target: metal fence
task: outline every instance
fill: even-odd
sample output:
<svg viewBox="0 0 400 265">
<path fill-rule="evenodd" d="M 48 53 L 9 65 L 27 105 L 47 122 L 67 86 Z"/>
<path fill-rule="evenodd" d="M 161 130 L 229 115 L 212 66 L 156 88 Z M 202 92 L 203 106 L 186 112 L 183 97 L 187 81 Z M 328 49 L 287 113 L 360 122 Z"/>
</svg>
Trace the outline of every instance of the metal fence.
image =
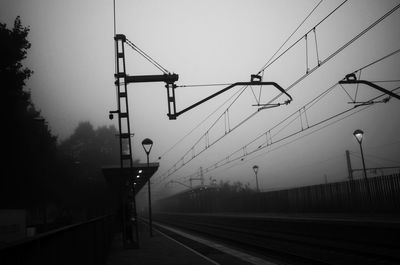
<svg viewBox="0 0 400 265">
<path fill-rule="evenodd" d="M 11 244 L 0 248 L 0 265 L 15 265 L 40 264 L 44 265 L 51 264 L 83 264 L 87 265 L 102 264 L 106 264 L 106 260 L 114 229 L 114 217 L 111 215 L 107 215 L 84 222 L 68 226 Z"/>
<path fill-rule="evenodd" d="M 215 189 L 202 189 L 189 191 L 158 201 L 155 209 L 162 211 L 179 212 L 372 212 L 400 213 L 400 174 L 394 174 L 392 175 L 369 178 L 367 181 L 363 179 L 295 188 L 276 191 L 264 192 L 222 192 Z"/>
<path fill-rule="evenodd" d="M 357 211 L 363 212 L 367 211 L 382 212 L 398 212 L 400 209 L 400 174 L 370 178 L 368 180 L 360 179 L 349 181 L 318 185 L 297 188 L 271 192 L 266 192 L 259 195 L 257 206 L 260 210 L 265 211 L 277 210 L 278 211 L 296 211 L 305 212 L 309 211 L 318 212 L 336 211 L 340 212 Z"/>
</svg>

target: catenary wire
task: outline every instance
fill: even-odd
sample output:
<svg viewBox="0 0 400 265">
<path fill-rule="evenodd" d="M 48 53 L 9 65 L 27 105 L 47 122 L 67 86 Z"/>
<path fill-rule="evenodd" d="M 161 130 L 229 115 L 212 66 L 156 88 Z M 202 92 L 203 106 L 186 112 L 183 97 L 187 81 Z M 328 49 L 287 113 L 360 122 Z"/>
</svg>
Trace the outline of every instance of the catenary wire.
<svg viewBox="0 0 400 265">
<path fill-rule="evenodd" d="M 283 141 L 288 139 L 307 130 L 318 126 L 329 121 L 345 114 L 354 110 L 355 111 L 322 127 L 310 132 L 282 145 L 258 155 L 250 159 L 247 159 L 246 162 L 250 161 L 254 159 L 262 156 L 268 153 L 290 144 L 311 134 L 321 130 L 327 127 L 345 119 L 372 106 L 373 105 L 368 105 L 362 107 L 357 110 L 357 108 L 350 108 L 312 125 L 304 130 L 300 130 L 275 141 L 271 144 L 265 145 L 250 152 L 246 155 L 241 157 L 236 158 L 221 165 L 216 167 L 213 165 L 209 167 L 204 169 L 209 172 L 218 168 L 234 162 L 238 160 L 242 160 L 246 156 L 248 156 L 272 145 L 272 144 L 276 144 Z M 374 100 L 381 97 L 386 94 L 382 94 L 370 100 Z M 394 92 L 400 88 L 400 86 L 390 91 Z M 234 165 L 225 169 L 229 169 L 237 165 Z"/>
<path fill-rule="evenodd" d="M 221 167 L 239 160 L 243 160 L 245 157 L 257 152 L 272 145 L 272 144 L 276 144 L 292 137 L 303 132 L 304 131 L 318 126 L 331 120 L 343 115 L 356 109 L 356 107 L 352 107 L 339 113 L 332 116 L 316 123 L 310 126 L 305 129 L 300 130 L 268 144 L 263 146 L 259 146 L 259 147 L 241 156 L 231 160 L 226 160 L 226 158 L 220 160 L 216 163 L 204 169 L 207 173 Z M 373 105 L 368 105 L 360 108 L 356 111 L 347 115 L 324 126 L 309 133 L 295 139 L 285 144 L 274 149 L 268 150 L 266 153 L 276 150 L 282 147 L 292 143 L 298 140 L 315 132 L 323 129 L 348 117 L 366 109 Z M 381 94 L 369 100 L 371 101 L 375 100 L 385 95 L 386 94 Z M 232 153 L 226 157 L 228 158 L 232 156 L 240 150 L 244 148 L 242 146 L 241 148 Z M 266 154 L 262 154 L 247 160 L 247 162 L 261 156 Z M 320 94 L 310 102 L 312 102 L 321 96 Z M 394 92 L 400 88 L 398 87 L 390 91 Z M 233 165 L 225 169 L 226 170 L 230 168 L 237 166 Z M 332 86 L 332 87 L 325 91 L 324 93 L 330 89 L 336 86 Z M 248 146 L 251 142 L 247 144 L 244 146 Z M 189 176 L 197 175 L 195 173 Z M 260 136 L 262 136 L 266 133 L 264 133 Z M 293 115 L 292 113 L 289 117 Z M 269 129 L 268 131 L 273 130 Z M 220 163 L 224 161 L 224 163 Z"/>
<path fill-rule="evenodd" d="M 308 34 L 316 28 L 334 13 L 348 1 L 349 0 L 345 0 L 325 17 L 319 22 L 311 29 L 309 31 L 296 41 L 271 62 L 265 65 L 259 70 L 258 74 L 259 74 L 264 71 L 282 56 L 286 53 L 291 49 L 304 38 L 304 36 Z"/>
<path fill-rule="evenodd" d="M 314 71 L 325 63 L 334 57 L 348 46 L 367 32 L 395 11 L 397 10 L 400 5 L 398 5 L 395 7 L 365 29 L 345 44 L 338 49 L 324 60 L 321 63 L 321 64 L 313 68 L 304 75 L 297 80 L 285 90 L 288 91 Z M 335 11 L 347 1 L 345 1 L 333 11 L 319 23 L 317 25 L 321 23 L 326 19 Z M 282 95 L 282 92 L 281 94 L 277 96 L 268 103 L 272 102 Z M 255 116 L 253 112 L 249 117 Z M 219 138 L 220 139 L 226 135 L 226 134 Z M 167 177 L 171 175 L 172 174 L 167 174 Z M 163 181 L 166 178 L 162 178 Z M 282 55 L 283 54 L 281 54 L 278 58 Z M 247 118 L 244 120 L 248 120 Z M 242 124 L 244 123 L 239 123 Z"/>
<path fill-rule="evenodd" d="M 291 34 L 281 46 L 269 60 L 267 63 L 267 65 L 269 61 L 273 59 L 273 58 L 297 31 L 305 22 L 312 14 L 322 2 L 324 0 L 321 0 L 311 11 Z M 198 85 L 181 85 L 176 87 L 200 87 L 205 86 L 230 85 L 228 84 L 202 84 Z M 178 144 L 182 141 L 181 140 L 177 140 L 179 141 L 175 144 L 160 156 L 161 157 L 172 150 Z M 185 138 L 201 125 L 198 125 L 182 138 L 182 140 Z M 261 90 L 262 88 L 260 86 L 259 96 L 258 101 L 255 95 L 256 100 L 259 104 L 261 96 Z M 246 122 L 249 118 L 254 116 L 257 112 L 253 113 L 246 119 L 245 118 Z M 200 139 L 194 144 L 196 145 L 201 139 Z M 210 131 L 211 128 L 209 128 L 206 132 Z M 220 117 L 215 121 L 217 122 L 221 117 Z M 254 92 L 252 88 L 251 87 L 253 94 L 255 93 Z M 199 124 L 201 124 L 206 120 L 204 120 Z M 262 76 L 264 76 L 264 73 L 262 73 Z M 228 110 L 230 106 L 229 106 L 226 111 Z M 224 102 L 222 105 L 226 104 Z M 206 119 L 210 116 L 212 115 L 209 115 Z M 211 126 L 212 127 L 215 123 Z M 243 122 L 240 123 L 243 124 Z"/>
<path fill-rule="evenodd" d="M 305 106 L 309 105 L 311 105 L 307 107 L 307 111 L 312 106 L 317 103 L 320 99 L 329 93 L 333 88 L 337 86 L 337 84 L 334 84 L 329 88 L 310 101 L 309 103 L 305 104 Z M 390 53 L 362 67 L 355 71 L 354 72 L 360 71 L 372 66 L 373 65 L 398 53 L 400 50 L 396 50 L 396 51 Z M 291 117 L 292 117 L 297 114 L 297 110 L 294 113 L 290 115 L 282 121 L 270 129 L 254 139 L 254 140 L 244 146 L 247 146 L 266 134 L 269 130 L 269 132 L 283 123 Z M 369 101 L 373 101 L 381 97 L 386 94 L 382 94 L 369 100 Z M 291 123 L 295 121 L 297 119 L 293 119 L 295 120 L 290 121 L 288 125 L 287 125 L 277 133 L 273 136 L 275 136 L 285 128 Z M 338 115 L 342 115 L 347 112 L 353 109 L 352 107 L 351 109 L 344 111 Z M 394 89 L 391 91 L 393 92 L 399 89 L 400 87 L 398 87 Z M 234 154 L 243 147 L 241 147 L 241 148 L 232 153 L 230 155 Z M 316 126 L 314 124 L 313 126 L 309 126 L 309 128 Z M 300 133 L 304 130 L 302 128 L 302 130 L 298 132 Z M 336 114 L 333 118 L 337 116 Z M 217 163 L 218 164 L 221 160 Z M 288 136 L 291 137 L 291 135 Z M 301 109 L 304 107 L 300 108 Z"/>
<path fill-rule="evenodd" d="M 349 41 L 347 42 L 326 58 L 318 65 L 311 69 L 305 74 L 298 79 L 288 87 L 285 91 L 287 92 L 304 79 L 327 62 L 333 58 L 351 44 L 382 21 L 394 12 L 400 7 L 400 3 L 393 8 L 377 20 L 354 37 Z M 276 96 L 267 103 L 269 103 L 273 102 L 281 96 L 284 94 L 280 92 L 280 94 Z M 362 70 L 362 67 L 361 69 L 358 70 Z"/>
<path fill-rule="evenodd" d="M 258 73 L 259 74 L 265 70 L 264 67 L 269 64 L 269 63 L 276 55 L 292 37 L 298 30 L 306 21 L 312 14 L 322 2 L 324 0 L 321 0 L 311 11 L 303 20 L 297 27 L 283 43 L 277 50 L 270 58 Z"/>
<path fill-rule="evenodd" d="M 230 97 L 225 101 L 217 108 L 212 112 L 205 118 L 193 128 L 186 134 L 181 138 L 173 145 L 159 156 L 159 157 L 163 157 L 164 156 L 171 151 L 179 144 L 191 134 L 198 128 L 207 120 L 213 115 L 228 102 L 235 96 L 239 93 L 241 94 L 245 88 L 246 87 L 243 87 L 237 91 Z"/>
</svg>

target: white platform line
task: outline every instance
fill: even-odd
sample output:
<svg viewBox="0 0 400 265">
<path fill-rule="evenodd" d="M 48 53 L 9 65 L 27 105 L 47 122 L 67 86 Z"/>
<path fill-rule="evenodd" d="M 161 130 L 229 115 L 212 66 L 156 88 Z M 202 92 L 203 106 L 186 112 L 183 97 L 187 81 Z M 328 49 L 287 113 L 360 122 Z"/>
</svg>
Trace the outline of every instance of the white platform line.
<svg viewBox="0 0 400 265">
<path fill-rule="evenodd" d="M 202 238 L 189 234 L 177 229 L 166 226 L 156 222 L 152 222 L 159 226 L 185 237 L 193 240 L 203 244 L 214 248 L 228 254 L 236 257 L 249 263 L 257 265 L 278 265 L 275 263 L 273 263 L 262 259 L 237 250 L 232 249 L 228 247 L 214 242 L 206 239 Z M 217 264 L 219 263 L 214 263 Z"/>
<path fill-rule="evenodd" d="M 164 233 L 153 227 L 154 228 L 152 229 L 161 234 L 165 237 L 184 247 L 190 251 L 200 256 L 211 263 L 216 265 L 220 265 L 221 264 L 211 259 L 195 250 L 180 242 L 172 238 Z M 169 229 L 165 227 L 157 223 L 157 225 L 164 227 L 165 229 Z M 157 222 L 152 222 L 155 223 Z"/>
</svg>

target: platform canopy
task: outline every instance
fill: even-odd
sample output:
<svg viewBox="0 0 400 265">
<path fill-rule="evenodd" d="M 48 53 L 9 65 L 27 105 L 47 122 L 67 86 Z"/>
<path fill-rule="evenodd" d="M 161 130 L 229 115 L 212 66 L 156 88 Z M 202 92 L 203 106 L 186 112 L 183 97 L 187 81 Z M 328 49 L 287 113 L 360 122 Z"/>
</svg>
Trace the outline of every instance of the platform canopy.
<svg viewBox="0 0 400 265">
<path fill-rule="evenodd" d="M 115 191 L 120 192 L 125 188 L 128 181 L 134 181 L 135 185 L 135 193 L 137 194 L 144 186 L 147 182 L 154 174 L 158 169 L 160 163 L 149 163 L 149 167 L 146 163 L 140 163 L 138 164 L 133 164 L 133 168 L 124 168 L 122 169 L 118 166 L 109 166 L 101 168 L 104 176 L 105 176 L 107 182 Z"/>
</svg>

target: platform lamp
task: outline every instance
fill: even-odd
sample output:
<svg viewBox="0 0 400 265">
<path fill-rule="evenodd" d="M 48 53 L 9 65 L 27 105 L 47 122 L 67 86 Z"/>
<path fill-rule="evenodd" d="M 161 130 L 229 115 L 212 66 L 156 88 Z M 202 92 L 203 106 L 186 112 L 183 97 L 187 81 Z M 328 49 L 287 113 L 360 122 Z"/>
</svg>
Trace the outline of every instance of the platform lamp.
<svg viewBox="0 0 400 265">
<path fill-rule="evenodd" d="M 256 186 L 257 192 L 259 192 L 258 177 L 258 171 L 259 167 L 256 165 L 254 165 L 253 168 L 254 174 L 255 172 L 256 182 Z"/>
<path fill-rule="evenodd" d="M 151 199 L 151 189 L 150 180 L 150 176 L 149 174 L 148 183 L 148 202 L 149 220 L 149 227 L 150 237 L 154 236 L 153 235 L 152 230 L 152 218 Z M 142 141 L 142 145 L 146 153 L 147 157 L 147 167 L 149 173 L 149 155 L 153 145 L 153 141 L 151 139 L 147 138 Z"/>
<path fill-rule="evenodd" d="M 369 184 L 367 176 L 365 163 L 363 151 L 362 144 L 363 137 L 364 133 L 362 130 L 358 129 L 354 131 L 353 134 L 359 144 L 360 148 L 361 156 L 362 160 L 364 177 L 366 184 L 368 195 L 369 199 L 371 199 L 371 196 Z"/>
</svg>

